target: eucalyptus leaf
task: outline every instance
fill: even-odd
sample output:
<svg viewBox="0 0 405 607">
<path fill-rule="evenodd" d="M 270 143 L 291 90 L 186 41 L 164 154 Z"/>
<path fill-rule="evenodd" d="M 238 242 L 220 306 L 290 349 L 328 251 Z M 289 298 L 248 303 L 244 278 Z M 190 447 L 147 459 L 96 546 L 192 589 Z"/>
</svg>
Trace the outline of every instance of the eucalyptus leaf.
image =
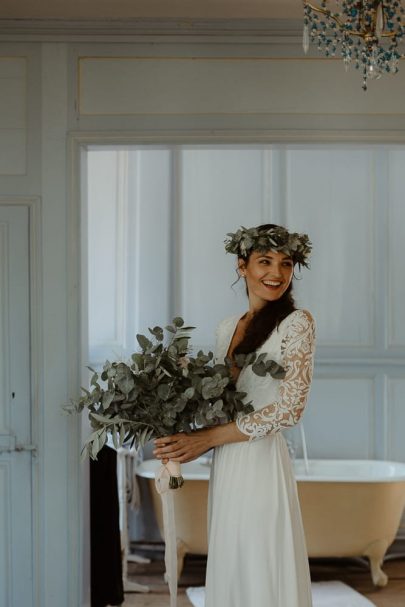
<svg viewBox="0 0 405 607">
<path fill-rule="evenodd" d="M 114 448 L 118 450 L 119 446 L 119 440 L 115 424 L 114 424 L 113 428 L 111 431 L 112 439 L 114 447 Z"/>
<path fill-rule="evenodd" d="M 175 317 L 172 322 L 175 327 L 182 327 L 184 324 L 184 320 L 180 317 Z"/>
<path fill-rule="evenodd" d="M 144 335 L 138 334 L 137 333 L 136 337 L 139 344 L 143 351 L 144 350 L 145 350 L 151 347 L 152 347 L 152 342 L 147 338 Z"/>
<path fill-rule="evenodd" d="M 184 396 L 187 400 L 193 398 L 195 394 L 195 389 L 194 387 L 190 387 L 186 389 L 184 393 Z"/>
<path fill-rule="evenodd" d="M 158 396 L 163 400 L 167 400 L 168 396 L 169 398 L 170 390 L 170 385 L 168 384 L 162 384 L 158 386 L 157 391 Z"/>
<path fill-rule="evenodd" d="M 119 444 L 121 448 L 124 442 L 126 433 L 125 428 L 126 427 L 122 424 L 120 427 L 119 434 Z"/>
<path fill-rule="evenodd" d="M 92 412 L 91 414 L 90 412 L 90 418 L 95 420 L 103 424 L 109 424 L 113 423 L 111 419 L 111 418 Z"/>
<path fill-rule="evenodd" d="M 224 404 L 222 399 L 218 399 L 213 405 L 213 407 L 212 407 L 215 412 L 221 411 Z"/>
<path fill-rule="evenodd" d="M 98 373 L 94 373 L 91 378 L 90 385 L 92 385 L 96 386 L 98 384 L 98 380 L 99 376 Z"/>
<path fill-rule="evenodd" d="M 129 377 L 124 377 L 118 381 L 117 380 L 117 385 L 124 395 L 128 395 L 134 387 L 134 382 L 133 378 L 128 376 Z"/>
<path fill-rule="evenodd" d="M 104 410 L 108 409 L 108 408 L 114 399 L 115 393 L 115 391 L 109 391 L 111 390 L 104 392 L 102 396 L 102 405 Z"/>
<path fill-rule="evenodd" d="M 277 362 L 273 361 L 268 361 L 270 362 L 266 363 L 266 368 L 272 377 L 276 379 L 284 379 L 286 375 L 286 370 L 280 365 Z"/>
<path fill-rule="evenodd" d="M 98 435 L 96 435 L 92 441 L 91 448 L 91 455 L 92 459 L 96 459 L 97 457 L 97 455 L 100 449 L 100 443 Z"/>
<path fill-rule="evenodd" d="M 134 353 L 131 357 L 133 361 L 136 365 L 138 368 L 143 369 L 144 363 L 144 358 L 142 354 L 138 353 Z"/>
</svg>

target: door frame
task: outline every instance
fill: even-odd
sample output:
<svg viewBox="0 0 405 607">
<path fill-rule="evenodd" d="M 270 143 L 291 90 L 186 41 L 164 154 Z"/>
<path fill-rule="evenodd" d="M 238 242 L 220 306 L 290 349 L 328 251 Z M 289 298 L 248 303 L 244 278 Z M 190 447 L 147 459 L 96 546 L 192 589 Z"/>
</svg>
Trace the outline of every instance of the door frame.
<svg viewBox="0 0 405 607">
<path fill-rule="evenodd" d="M 68 277 L 68 365 L 68 385 L 73 392 L 69 397 L 77 397 L 81 383 L 83 364 L 86 346 L 84 336 L 87 331 L 87 324 L 81 309 L 84 296 L 82 292 L 82 241 L 82 227 L 87 221 L 83 213 L 84 185 L 82 177 L 85 170 L 84 158 L 87 148 L 92 145 L 107 146 L 156 145 L 199 145 L 204 144 L 243 145 L 291 145 L 320 144 L 366 146 L 405 145 L 405 131 L 330 131 L 324 130 L 312 131 L 227 130 L 213 130 L 119 131 L 71 131 L 68 135 Z M 88 490 L 88 473 L 86 467 L 80 464 L 81 427 L 78 421 L 76 427 L 77 433 L 73 438 L 69 463 L 71 478 L 75 479 L 71 493 L 71 505 L 76 504 L 76 509 L 69 508 L 69 529 L 78 533 L 70 533 L 70 549 L 69 562 L 78 564 L 75 570 L 70 572 L 70 586 L 76 594 L 78 603 L 72 603 L 72 607 L 89 605 L 87 591 L 90 585 L 90 570 L 89 566 L 90 548 L 89 533 L 82 535 L 89 521 Z"/>
<path fill-rule="evenodd" d="M 37 454 L 32 456 L 32 515 L 31 519 L 32 529 L 33 586 L 33 599 L 34 605 L 40 605 L 40 589 L 41 569 L 43 561 L 39 556 L 42 552 L 41 541 L 43 523 L 41 519 L 42 503 L 42 479 L 44 438 L 41 431 L 43 424 L 43 410 L 41 406 L 43 390 L 42 364 L 42 278 L 41 243 L 41 198 L 34 196 L 14 196 L 0 195 L 0 206 L 19 207 L 24 207 L 28 209 L 29 225 L 29 282 L 30 298 L 29 305 L 30 323 L 30 364 L 31 380 L 30 384 L 31 428 L 32 442 L 37 448 Z"/>
</svg>

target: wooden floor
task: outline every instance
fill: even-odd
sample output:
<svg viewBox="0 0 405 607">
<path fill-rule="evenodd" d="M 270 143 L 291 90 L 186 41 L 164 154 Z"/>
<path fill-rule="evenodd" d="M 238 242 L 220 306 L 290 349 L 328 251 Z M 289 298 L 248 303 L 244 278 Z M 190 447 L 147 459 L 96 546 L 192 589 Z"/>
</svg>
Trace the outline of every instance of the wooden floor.
<svg viewBox="0 0 405 607">
<path fill-rule="evenodd" d="M 373 586 L 369 571 L 362 561 L 353 559 L 310 559 L 311 577 L 313 581 L 339 580 L 347 584 L 369 599 L 378 607 L 405 607 L 405 558 L 397 558 L 385 562 L 383 569 L 389 577 L 388 585 L 384 588 L 377 589 Z M 147 594 L 127 594 L 125 602 L 123 607 L 168 607 L 169 603 L 168 589 L 163 580 L 164 565 L 162 551 L 154 550 L 149 556 L 154 559 L 150 564 L 144 565 L 129 563 L 129 575 L 130 579 L 149 586 L 151 592 Z M 191 607 L 185 593 L 186 588 L 190 586 L 203 586 L 205 573 L 205 557 L 189 556 L 186 560 L 184 570 L 179 582 L 178 607 Z"/>
</svg>

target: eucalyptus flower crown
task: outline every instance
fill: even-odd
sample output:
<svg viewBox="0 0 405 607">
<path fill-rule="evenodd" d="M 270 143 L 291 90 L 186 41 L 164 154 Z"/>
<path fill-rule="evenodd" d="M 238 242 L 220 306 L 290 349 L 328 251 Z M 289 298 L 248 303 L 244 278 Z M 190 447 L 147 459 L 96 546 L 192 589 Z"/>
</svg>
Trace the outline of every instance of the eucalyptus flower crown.
<svg viewBox="0 0 405 607">
<path fill-rule="evenodd" d="M 291 233 L 286 229 L 280 226 L 275 226 L 268 229 L 264 229 L 259 227 L 247 228 L 242 226 L 237 232 L 226 234 L 230 238 L 225 239 L 225 251 L 246 259 L 252 251 L 265 252 L 271 249 L 285 254 L 291 257 L 294 263 L 309 268 L 309 258 L 312 248 L 312 244 L 307 234 Z"/>
</svg>

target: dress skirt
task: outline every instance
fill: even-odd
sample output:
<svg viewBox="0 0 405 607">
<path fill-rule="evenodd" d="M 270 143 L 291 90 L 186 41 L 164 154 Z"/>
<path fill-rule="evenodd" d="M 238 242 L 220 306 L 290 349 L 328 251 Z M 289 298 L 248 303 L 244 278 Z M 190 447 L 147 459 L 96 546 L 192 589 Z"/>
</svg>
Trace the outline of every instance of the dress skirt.
<svg viewBox="0 0 405 607">
<path fill-rule="evenodd" d="M 224 445 L 215 449 L 211 473 L 209 496 L 209 543 L 207 569 L 205 607 L 312 607 L 311 584 L 307 553 L 295 478 L 286 442 L 282 434 L 278 432 L 258 440 Z"/>
</svg>

